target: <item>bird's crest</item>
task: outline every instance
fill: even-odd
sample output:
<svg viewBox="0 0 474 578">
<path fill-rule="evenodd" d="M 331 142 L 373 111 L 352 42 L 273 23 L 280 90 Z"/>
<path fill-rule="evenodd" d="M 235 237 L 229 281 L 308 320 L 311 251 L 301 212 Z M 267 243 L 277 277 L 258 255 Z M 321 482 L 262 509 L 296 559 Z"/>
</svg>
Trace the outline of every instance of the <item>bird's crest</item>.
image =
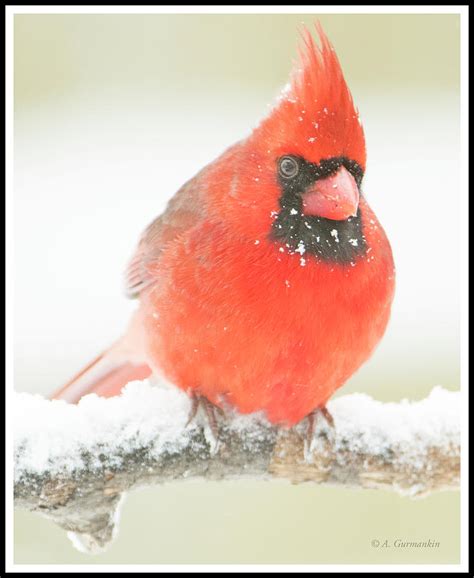
<svg viewBox="0 0 474 578">
<path fill-rule="evenodd" d="M 319 23 L 315 25 L 321 46 L 317 45 L 312 35 L 306 27 L 301 32 L 302 40 L 299 50 L 299 61 L 294 65 L 289 82 L 283 90 L 274 109 L 257 130 L 270 145 L 270 139 L 282 141 L 285 154 L 293 152 L 315 162 L 325 158 L 344 156 L 356 161 L 365 168 L 365 141 L 357 110 L 354 105 L 351 94 L 345 81 L 339 61 L 333 48 Z"/>
</svg>

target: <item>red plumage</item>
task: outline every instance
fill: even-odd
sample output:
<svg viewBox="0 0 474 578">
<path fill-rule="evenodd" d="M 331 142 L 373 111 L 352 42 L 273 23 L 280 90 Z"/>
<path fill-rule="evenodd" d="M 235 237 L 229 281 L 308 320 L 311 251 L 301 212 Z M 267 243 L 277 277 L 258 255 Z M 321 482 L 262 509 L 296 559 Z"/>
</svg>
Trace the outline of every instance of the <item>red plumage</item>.
<svg viewBox="0 0 474 578">
<path fill-rule="evenodd" d="M 146 229 L 127 273 L 128 293 L 139 298 L 139 306 L 128 332 L 95 367 L 96 375 L 87 372 L 56 394 L 72 402 L 91 390 L 107 395 L 118 393 L 130 375 L 130 360 L 143 377 L 146 366 L 160 372 L 180 388 L 203 396 L 216 405 L 232 405 L 243 413 L 264 410 L 272 423 L 293 425 L 326 402 L 372 353 L 387 326 L 394 289 L 394 268 L 390 246 L 384 232 L 359 189 L 366 161 L 364 134 L 334 50 L 319 27 L 320 49 L 306 30 L 300 63 L 293 72 L 290 83 L 267 118 L 244 140 L 234 145 L 181 188 L 163 213 Z M 314 213 L 321 206 L 326 212 Z"/>
</svg>

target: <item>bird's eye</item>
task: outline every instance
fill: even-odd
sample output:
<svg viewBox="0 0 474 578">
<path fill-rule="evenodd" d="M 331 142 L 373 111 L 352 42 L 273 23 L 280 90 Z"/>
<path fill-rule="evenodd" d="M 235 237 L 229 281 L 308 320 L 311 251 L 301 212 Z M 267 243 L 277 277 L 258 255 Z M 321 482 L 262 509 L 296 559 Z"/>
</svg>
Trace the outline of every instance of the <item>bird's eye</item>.
<svg viewBox="0 0 474 578">
<path fill-rule="evenodd" d="M 290 156 L 283 156 L 279 161 L 279 172 L 281 176 L 285 179 L 289 179 L 294 178 L 298 174 L 299 170 L 299 166 L 298 162 L 294 157 Z"/>
</svg>

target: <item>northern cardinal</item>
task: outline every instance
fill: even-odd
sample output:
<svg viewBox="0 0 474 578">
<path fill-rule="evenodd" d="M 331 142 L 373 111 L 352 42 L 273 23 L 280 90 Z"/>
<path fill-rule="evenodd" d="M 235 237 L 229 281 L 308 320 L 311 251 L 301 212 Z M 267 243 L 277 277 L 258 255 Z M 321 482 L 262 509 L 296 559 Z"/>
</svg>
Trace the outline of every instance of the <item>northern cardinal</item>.
<svg viewBox="0 0 474 578">
<path fill-rule="evenodd" d="M 394 291 L 394 266 L 389 240 L 360 190 L 367 161 L 363 130 L 335 52 L 319 25 L 320 48 L 306 28 L 303 32 L 300 59 L 274 108 L 249 137 L 232 146 L 190 180 L 171 199 L 164 213 L 152 222 L 144 232 L 126 273 L 128 295 L 140 301 L 125 336 L 54 395 L 73 403 L 89 392 L 104 396 L 118 395 L 127 382 L 158 372 L 207 406 L 232 407 L 243 413 L 263 410 L 270 422 L 289 427 L 320 410 L 327 414 L 325 403 L 370 356 L 386 329 Z"/>
</svg>

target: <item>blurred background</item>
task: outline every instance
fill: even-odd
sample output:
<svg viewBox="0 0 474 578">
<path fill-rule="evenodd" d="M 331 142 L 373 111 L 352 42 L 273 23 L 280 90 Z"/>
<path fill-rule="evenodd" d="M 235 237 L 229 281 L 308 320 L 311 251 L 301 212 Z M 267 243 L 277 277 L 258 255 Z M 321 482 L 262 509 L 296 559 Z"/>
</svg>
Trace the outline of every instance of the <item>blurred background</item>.
<svg viewBox="0 0 474 578">
<path fill-rule="evenodd" d="M 459 214 L 460 206 L 459 157 L 459 15 L 49 15 L 15 15 L 14 32 L 15 128 L 14 132 L 15 186 L 15 389 L 48 395 L 121 333 L 135 304 L 123 296 L 122 273 L 143 228 L 165 208 L 166 202 L 183 183 L 259 122 L 284 84 L 297 53 L 298 29 L 319 19 L 335 47 L 365 127 L 368 155 L 364 192 L 391 239 L 397 270 L 397 289 L 389 331 L 373 357 L 337 395 L 360 390 L 380 400 L 421 399 L 438 383 L 449 389 L 459 388 Z M 459 494 L 441 493 L 417 501 L 378 491 L 355 491 L 306 485 L 244 481 L 217 483 L 186 482 L 141 490 L 129 495 L 123 508 L 119 537 L 106 553 L 91 557 L 75 551 L 62 530 L 41 517 L 21 511 L 15 513 L 15 563 L 457 563 L 459 559 Z M 371 545 L 371 539 L 437 540 L 438 548 L 376 550 Z"/>
</svg>

